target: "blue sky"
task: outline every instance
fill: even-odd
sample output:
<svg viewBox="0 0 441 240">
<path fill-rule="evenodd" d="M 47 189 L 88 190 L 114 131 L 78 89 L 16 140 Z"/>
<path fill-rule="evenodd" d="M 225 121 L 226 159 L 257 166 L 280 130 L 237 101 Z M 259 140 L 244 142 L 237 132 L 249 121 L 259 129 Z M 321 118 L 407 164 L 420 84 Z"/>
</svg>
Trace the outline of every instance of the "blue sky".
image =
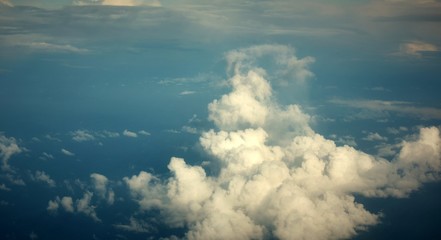
<svg viewBox="0 0 441 240">
<path fill-rule="evenodd" d="M 55 1 L 45 0 L 0 0 L 0 156 L 2 167 L 0 171 L 0 237 L 4 239 L 364 239 L 416 238 L 435 239 L 441 236 L 438 226 L 441 220 L 440 192 L 441 150 L 440 126 L 441 118 L 441 52 L 441 2 L 436 0 L 301 1 L 95 0 Z"/>
</svg>

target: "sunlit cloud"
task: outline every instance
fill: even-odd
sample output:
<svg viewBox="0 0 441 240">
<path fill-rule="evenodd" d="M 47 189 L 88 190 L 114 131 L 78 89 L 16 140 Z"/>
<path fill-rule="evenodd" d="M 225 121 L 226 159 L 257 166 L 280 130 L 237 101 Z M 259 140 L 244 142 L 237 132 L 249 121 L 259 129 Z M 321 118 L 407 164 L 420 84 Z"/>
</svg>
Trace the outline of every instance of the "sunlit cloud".
<svg viewBox="0 0 441 240">
<path fill-rule="evenodd" d="M 274 54 L 289 57 L 281 59 L 293 59 L 294 63 L 302 60 L 290 55 L 294 52 L 288 48 L 266 45 L 232 51 L 226 54 L 229 67 L 233 72 L 228 82 L 232 91 L 209 104 L 209 118 L 217 128 L 202 132 L 199 143 L 220 169 L 209 175 L 204 168 L 208 164 L 190 165 L 182 158 L 172 157 L 168 166 L 172 176 L 164 180 L 144 171 L 123 180 L 130 190 L 133 200 L 137 202 L 141 211 L 160 210 L 163 221 L 171 227 L 187 226 L 186 239 L 209 239 L 214 237 L 222 239 L 263 239 L 267 238 L 290 239 L 336 239 L 349 238 L 373 225 L 380 224 L 382 214 L 369 212 L 355 198 L 355 194 L 371 197 L 406 197 L 424 183 L 438 180 L 441 169 L 441 145 L 440 130 L 435 127 L 420 128 L 419 133 L 399 144 L 391 161 L 365 153 L 347 145 L 341 146 L 310 129 L 310 117 L 297 105 L 284 106 L 279 104 L 273 96 L 273 91 L 266 77 L 266 72 L 255 64 L 257 59 L 263 56 Z M 377 133 L 369 133 L 366 138 L 370 141 L 382 142 L 386 139 Z M 296 67 L 302 77 L 311 75 L 305 63 Z M 379 106 L 392 105 L 381 101 Z M 137 224 L 132 222 L 124 228 Z"/>
</svg>

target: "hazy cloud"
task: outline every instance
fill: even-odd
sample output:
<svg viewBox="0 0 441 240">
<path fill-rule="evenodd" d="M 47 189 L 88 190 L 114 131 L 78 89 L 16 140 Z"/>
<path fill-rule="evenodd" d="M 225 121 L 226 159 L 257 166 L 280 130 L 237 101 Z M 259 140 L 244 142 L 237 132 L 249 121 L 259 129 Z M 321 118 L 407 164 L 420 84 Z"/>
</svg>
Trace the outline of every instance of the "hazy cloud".
<svg viewBox="0 0 441 240">
<path fill-rule="evenodd" d="M 387 141 L 387 137 L 384 137 L 379 134 L 380 133 L 373 132 L 369 132 L 366 137 L 363 138 L 363 140 L 370 141 Z"/>
</svg>

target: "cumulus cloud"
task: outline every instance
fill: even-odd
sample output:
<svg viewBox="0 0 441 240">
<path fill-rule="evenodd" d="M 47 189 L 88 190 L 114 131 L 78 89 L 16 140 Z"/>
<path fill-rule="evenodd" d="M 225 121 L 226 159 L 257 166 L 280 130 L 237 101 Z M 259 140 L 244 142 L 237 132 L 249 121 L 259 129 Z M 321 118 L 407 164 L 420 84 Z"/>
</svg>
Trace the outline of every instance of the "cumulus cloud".
<svg viewBox="0 0 441 240">
<path fill-rule="evenodd" d="M 93 196 L 93 193 L 87 191 L 83 194 L 83 198 L 77 200 L 76 202 L 76 206 L 77 212 L 82 213 L 90 217 L 94 220 L 98 222 L 102 222 L 101 221 L 97 216 L 96 212 L 95 211 L 96 206 L 91 205 L 91 200 Z"/>
<path fill-rule="evenodd" d="M 166 224 L 176 227 L 187 227 L 185 238 L 190 239 L 335 239 L 349 238 L 379 222 L 382 214 L 369 212 L 355 198 L 355 194 L 370 197 L 405 197 L 426 182 L 438 180 L 441 169 L 441 145 L 440 130 L 435 127 L 421 128 L 418 134 L 399 144 L 397 153 L 388 160 L 367 154 L 348 145 L 340 146 L 312 130 L 309 125 L 309 117 L 298 105 L 282 106 L 273 98 L 272 89 L 264 71 L 254 65 L 262 54 L 274 54 L 284 56 L 281 61 L 289 68 L 294 64 L 299 76 L 309 75 L 305 64 L 298 64 L 298 59 L 291 48 L 267 45 L 233 51 L 226 55 L 229 69 L 234 72 L 229 81 L 232 91 L 209 104 L 209 118 L 217 128 L 201 133 L 200 144 L 220 168 L 209 176 L 203 166 L 191 166 L 182 158 L 172 157 L 168 166 L 172 177 L 163 180 L 145 171 L 123 179 L 141 210 L 147 211 L 153 209 L 160 210 Z M 285 57 L 281 52 L 286 51 Z"/>
<path fill-rule="evenodd" d="M 73 201 L 72 197 L 66 196 L 64 196 L 61 200 L 61 202 L 60 200 L 61 205 L 66 212 L 71 212 L 72 214 L 75 210 L 74 211 Z"/>
<path fill-rule="evenodd" d="M 46 209 L 50 212 L 56 212 L 58 210 L 59 206 L 59 201 L 60 201 L 58 197 L 57 199 L 53 200 L 49 200 L 48 205 Z"/>
<path fill-rule="evenodd" d="M 76 155 L 72 152 L 63 148 L 62 150 L 61 148 L 61 153 L 65 154 L 64 155 L 70 156 L 74 156 Z"/>
<path fill-rule="evenodd" d="M 400 54 L 404 55 L 408 55 L 416 57 L 422 57 L 424 53 L 431 52 L 438 52 L 439 48 L 435 45 L 428 43 L 420 41 L 414 41 L 410 42 L 404 43 L 400 45 Z"/>
<path fill-rule="evenodd" d="M 6 0 L 0 0 L 0 5 L 4 5 L 10 7 L 14 7 L 14 5 L 10 2 L 12 1 Z"/>
<path fill-rule="evenodd" d="M 86 130 L 77 130 L 71 133 L 72 137 L 73 140 L 79 142 L 95 140 L 94 134 Z"/>
<path fill-rule="evenodd" d="M 15 138 L 11 137 L 7 137 L 0 132 L 0 156 L 2 159 L 2 169 L 5 170 L 11 169 L 8 163 L 9 160 L 13 155 L 21 153 L 23 149 L 19 147 Z"/>
<path fill-rule="evenodd" d="M 56 182 L 52 179 L 51 180 L 50 176 L 43 171 L 39 171 L 37 170 L 33 176 L 32 174 L 32 178 L 36 181 L 43 182 L 47 184 L 47 185 L 51 187 L 55 187 L 56 186 Z"/>
<path fill-rule="evenodd" d="M 126 129 L 123 131 L 123 135 L 127 137 L 131 137 L 135 138 L 138 137 L 137 133 L 135 132 L 130 131 Z"/>
<path fill-rule="evenodd" d="M 100 198 L 108 200 L 107 201 L 109 205 L 113 204 L 115 195 L 112 189 L 109 189 L 108 186 L 109 181 L 107 177 L 103 175 L 96 173 L 94 173 L 90 175 L 92 182 L 94 190 L 97 193 Z"/>
</svg>

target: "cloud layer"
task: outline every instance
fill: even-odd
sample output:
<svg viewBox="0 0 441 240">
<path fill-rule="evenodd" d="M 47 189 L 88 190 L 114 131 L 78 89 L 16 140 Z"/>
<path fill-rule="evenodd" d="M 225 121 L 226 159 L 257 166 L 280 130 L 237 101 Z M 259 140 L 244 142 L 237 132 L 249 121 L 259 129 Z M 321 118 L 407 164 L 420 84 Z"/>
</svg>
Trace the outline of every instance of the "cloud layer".
<svg viewBox="0 0 441 240">
<path fill-rule="evenodd" d="M 201 133 L 200 144 L 220 169 L 210 176 L 203 167 L 188 165 L 184 159 L 173 157 L 168 166 L 173 176 L 163 181 L 151 174 L 143 171 L 136 175 L 124 178 L 134 200 L 138 202 L 141 210 L 159 209 L 166 224 L 177 227 L 185 226 L 188 230 L 185 237 L 189 239 L 264 239 L 268 238 L 291 239 L 336 239 L 352 237 L 362 230 L 379 222 L 380 214 L 370 212 L 357 202 L 354 195 L 359 194 L 369 197 L 405 197 L 420 187 L 422 183 L 438 180 L 441 167 L 441 142 L 439 129 L 435 127 L 420 128 L 420 133 L 401 143 L 399 152 L 389 160 L 369 155 L 350 146 L 340 146 L 312 130 L 309 125 L 309 116 L 297 105 L 282 106 L 276 102 L 266 71 L 256 65 L 261 58 L 269 56 L 289 70 L 292 81 L 305 80 L 313 74 L 307 69 L 312 58 L 308 57 L 300 59 L 294 55 L 294 49 L 278 45 L 264 45 L 232 51 L 226 54 L 228 70 L 232 75 L 228 82 L 233 90 L 209 104 L 209 118 L 218 128 Z"/>
</svg>

